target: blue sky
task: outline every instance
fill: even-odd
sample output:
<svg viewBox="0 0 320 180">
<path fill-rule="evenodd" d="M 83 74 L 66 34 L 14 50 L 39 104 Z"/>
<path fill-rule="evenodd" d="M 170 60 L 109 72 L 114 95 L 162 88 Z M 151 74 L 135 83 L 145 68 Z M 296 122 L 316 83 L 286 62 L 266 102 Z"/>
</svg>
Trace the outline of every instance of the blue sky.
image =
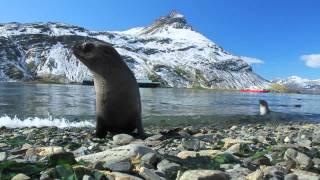
<svg viewBox="0 0 320 180">
<path fill-rule="evenodd" d="M 320 1 L 315 0 L 227 0 L 117 0 L 2 0 L 0 3 L 0 22 L 33 22 L 52 21 L 63 22 L 76 25 L 79 25 L 92 30 L 125 30 L 132 27 L 147 25 L 160 16 L 166 15 L 172 10 L 176 10 L 185 15 L 189 23 L 193 26 L 196 31 L 200 32 L 228 51 L 234 54 L 257 58 L 263 61 L 263 64 L 253 64 L 254 71 L 268 79 L 272 79 L 278 77 L 286 77 L 292 75 L 297 75 L 305 78 L 316 79 L 320 79 Z"/>
</svg>

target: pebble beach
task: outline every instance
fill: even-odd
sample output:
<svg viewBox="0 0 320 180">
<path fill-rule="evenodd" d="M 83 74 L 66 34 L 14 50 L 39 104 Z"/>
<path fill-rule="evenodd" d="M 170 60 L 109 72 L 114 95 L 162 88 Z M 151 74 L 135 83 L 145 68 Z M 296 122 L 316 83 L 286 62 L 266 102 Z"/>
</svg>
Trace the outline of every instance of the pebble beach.
<svg viewBox="0 0 320 180">
<path fill-rule="evenodd" d="M 260 123 L 236 125 L 221 127 L 210 126 L 158 127 L 146 127 L 147 138 L 143 140 L 128 134 L 109 135 L 104 139 L 94 138 L 94 128 L 67 128 L 61 129 L 53 127 L 0 128 L 0 179 L 11 179 L 15 180 L 30 179 L 39 179 L 43 180 L 56 179 L 127 179 L 134 180 L 173 179 L 182 180 L 205 179 L 246 179 L 250 180 L 269 179 L 303 180 L 320 179 L 320 124 L 314 123 L 294 123 L 282 123 L 276 124 Z"/>
</svg>

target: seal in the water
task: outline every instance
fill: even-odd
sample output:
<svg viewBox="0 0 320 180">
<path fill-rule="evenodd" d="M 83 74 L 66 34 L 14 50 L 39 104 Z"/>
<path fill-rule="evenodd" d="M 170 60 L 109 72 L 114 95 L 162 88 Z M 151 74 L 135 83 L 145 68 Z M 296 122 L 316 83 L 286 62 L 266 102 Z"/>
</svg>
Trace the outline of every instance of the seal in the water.
<svg viewBox="0 0 320 180">
<path fill-rule="evenodd" d="M 260 115 L 262 115 L 262 116 L 270 113 L 270 110 L 268 104 L 265 100 L 259 100 L 260 108 Z"/>
<path fill-rule="evenodd" d="M 106 136 L 107 132 L 116 133 L 130 133 L 137 129 L 139 136 L 144 137 L 144 133 L 141 118 L 141 108 L 140 95 L 138 85 L 133 73 L 128 67 L 119 54 L 111 45 L 101 42 L 95 41 L 93 42 L 87 42 L 78 44 L 73 47 L 73 51 L 75 55 L 92 73 L 94 77 L 94 82 L 96 93 L 96 136 L 102 138 Z"/>
</svg>

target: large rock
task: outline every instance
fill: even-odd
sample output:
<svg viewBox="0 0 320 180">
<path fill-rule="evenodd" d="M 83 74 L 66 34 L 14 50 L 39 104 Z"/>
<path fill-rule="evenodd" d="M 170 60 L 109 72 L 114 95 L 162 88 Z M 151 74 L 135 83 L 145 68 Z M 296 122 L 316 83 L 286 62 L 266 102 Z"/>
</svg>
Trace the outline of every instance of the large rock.
<svg viewBox="0 0 320 180">
<path fill-rule="evenodd" d="M 310 158 L 306 155 L 300 152 L 295 150 L 295 149 L 290 148 L 288 149 L 287 149 L 284 155 L 284 159 L 287 160 L 292 160 L 297 163 L 300 167 L 301 169 L 305 169 L 306 170 L 313 166 L 313 163 L 311 158 Z"/>
<path fill-rule="evenodd" d="M 299 180 L 320 180 L 320 174 L 315 173 L 301 170 L 293 169 L 292 172 L 296 175 L 297 175 Z"/>
<path fill-rule="evenodd" d="M 32 179 L 30 177 L 24 174 L 20 173 L 16 175 L 10 180 L 27 180 Z"/>
<path fill-rule="evenodd" d="M 82 156 L 76 158 L 77 161 L 82 160 L 86 161 L 87 162 L 95 163 L 101 161 L 105 162 L 110 161 L 116 161 L 127 160 L 137 156 L 142 156 L 148 153 L 156 153 L 155 151 L 150 148 L 143 145 L 137 144 L 132 144 L 128 145 L 122 146 L 115 148 L 111 149 L 101 152 L 93 154 Z"/>
<path fill-rule="evenodd" d="M 180 180 L 228 180 L 229 178 L 227 174 L 221 171 L 215 170 L 187 170 L 189 171 L 185 171 L 179 179 Z"/>
<path fill-rule="evenodd" d="M 112 171 L 123 172 L 130 172 L 132 168 L 132 164 L 130 160 L 128 158 L 127 160 L 115 161 L 108 161 L 103 164 L 103 166 L 104 168 Z"/>
<path fill-rule="evenodd" d="M 126 134 L 118 134 L 114 136 L 113 137 L 113 143 L 117 145 L 126 145 L 130 143 L 130 142 L 134 140 L 134 137 L 130 135 Z"/>
</svg>

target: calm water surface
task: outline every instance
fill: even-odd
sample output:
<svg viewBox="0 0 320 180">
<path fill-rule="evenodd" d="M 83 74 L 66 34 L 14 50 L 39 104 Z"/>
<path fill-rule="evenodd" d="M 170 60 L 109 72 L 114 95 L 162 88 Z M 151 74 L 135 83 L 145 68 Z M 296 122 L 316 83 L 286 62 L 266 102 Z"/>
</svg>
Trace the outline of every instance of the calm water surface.
<svg viewBox="0 0 320 180">
<path fill-rule="evenodd" d="M 277 94 L 271 93 L 263 94 L 220 91 L 192 89 L 155 88 L 154 89 L 144 88 L 140 90 L 141 94 L 144 120 L 147 121 L 155 117 L 173 117 L 177 116 L 192 117 L 227 115 L 257 115 L 259 111 L 258 99 L 263 99 L 268 101 L 271 108 L 274 111 L 300 116 L 306 119 L 320 120 L 320 95 L 292 94 Z M 44 118 L 50 115 L 56 118 L 64 118 L 70 121 L 95 120 L 95 92 L 93 86 L 70 85 L 34 84 L 12 83 L 0 83 L 0 117 L 6 115 L 12 117 L 16 116 L 21 119 L 29 117 L 39 117 Z M 301 105 L 301 107 L 296 107 L 296 105 Z"/>
</svg>

